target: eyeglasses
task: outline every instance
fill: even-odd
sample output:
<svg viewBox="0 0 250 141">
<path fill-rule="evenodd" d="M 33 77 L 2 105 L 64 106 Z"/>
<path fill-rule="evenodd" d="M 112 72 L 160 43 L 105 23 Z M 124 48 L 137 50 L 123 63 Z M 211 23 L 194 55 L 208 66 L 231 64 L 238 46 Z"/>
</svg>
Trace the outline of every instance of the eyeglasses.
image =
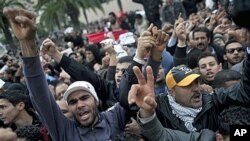
<svg viewBox="0 0 250 141">
<path fill-rule="evenodd" d="M 245 49 L 242 47 L 238 47 L 240 48 L 235 48 L 227 49 L 226 52 L 230 54 L 232 54 L 236 51 L 234 50 L 237 50 L 237 52 L 241 52 Z"/>
</svg>

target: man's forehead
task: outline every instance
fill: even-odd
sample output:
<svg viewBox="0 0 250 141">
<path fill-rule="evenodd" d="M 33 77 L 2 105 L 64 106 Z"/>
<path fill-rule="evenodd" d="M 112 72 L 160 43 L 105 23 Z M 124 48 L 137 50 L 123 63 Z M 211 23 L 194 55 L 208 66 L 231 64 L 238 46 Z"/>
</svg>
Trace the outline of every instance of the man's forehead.
<svg viewBox="0 0 250 141">
<path fill-rule="evenodd" d="M 213 63 L 211 62 L 216 62 L 216 59 L 212 56 L 206 56 L 208 57 L 201 58 L 198 63 L 200 64 L 198 65 Z"/>
<path fill-rule="evenodd" d="M 9 100 L 3 98 L 1 99 L 0 100 L 0 105 L 11 104 Z"/>
<path fill-rule="evenodd" d="M 88 95 L 92 96 L 88 91 L 82 90 L 78 90 L 73 92 L 69 95 L 68 99 L 77 99 L 82 97 L 83 96 L 87 96 Z"/>
<path fill-rule="evenodd" d="M 200 31 L 196 31 L 198 32 L 194 32 L 194 36 L 196 37 L 197 36 L 206 36 L 206 32 Z"/>
<path fill-rule="evenodd" d="M 226 48 L 235 47 L 235 46 L 240 47 L 242 47 L 241 43 L 240 43 L 236 41 L 237 42 L 233 42 L 227 45 Z"/>
<path fill-rule="evenodd" d="M 9 100 L 5 98 L 0 98 L 0 102 L 9 102 Z"/>
</svg>

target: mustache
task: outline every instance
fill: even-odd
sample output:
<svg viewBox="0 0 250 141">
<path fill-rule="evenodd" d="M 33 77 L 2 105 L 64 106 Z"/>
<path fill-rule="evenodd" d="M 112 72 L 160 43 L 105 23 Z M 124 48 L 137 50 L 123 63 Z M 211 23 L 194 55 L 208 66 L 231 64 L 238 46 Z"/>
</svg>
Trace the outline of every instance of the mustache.
<svg viewBox="0 0 250 141">
<path fill-rule="evenodd" d="M 203 43 L 199 43 L 198 46 L 205 45 Z"/>
</svg>

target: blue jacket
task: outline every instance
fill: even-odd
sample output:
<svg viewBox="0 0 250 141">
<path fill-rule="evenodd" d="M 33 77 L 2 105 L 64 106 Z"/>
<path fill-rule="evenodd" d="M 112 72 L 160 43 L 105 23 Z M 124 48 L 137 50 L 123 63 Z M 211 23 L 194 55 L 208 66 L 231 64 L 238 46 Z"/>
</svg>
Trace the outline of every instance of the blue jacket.
<svg viewBox="0 0 250 141">
<path fill-rule="evenodd" d="M 101 112 L 99 115 L 100 119 L 98 124 L 94 128 L 90 128 L 82 127 L 75 121 L 70 120 L 65 117 L 56 103 L 53 96 L 50 92 L 40 61 L 39 56 L 34 57 L 23 58 L 24 66 L 24 71 L 32 103 L 34 107 L 37 111 L 39 115 L 40 119 L 45 126 L 54 141 L 80 141 L 84 140 L 89 141 L 106 141 L 112 139 L 116 135 L 122 132 L 128 119 L 126 119 L 126 111 L 121 107 L 119 103 L 116 104 L 106 112 Z"/>
</svg>

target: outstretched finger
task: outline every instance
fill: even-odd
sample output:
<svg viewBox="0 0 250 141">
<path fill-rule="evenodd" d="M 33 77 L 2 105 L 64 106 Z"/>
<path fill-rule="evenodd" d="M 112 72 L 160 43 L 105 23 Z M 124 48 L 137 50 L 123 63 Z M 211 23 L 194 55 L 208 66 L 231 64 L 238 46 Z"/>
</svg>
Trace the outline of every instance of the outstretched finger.
<svg viewBox="0 0 250 141">
<path fill-rule="evenodd" d="M 151 32 L 153 27 L 154 27 L 153 23 L 151 23 L 149 27 L 148 26 L 147 31 Z"/>
<path fill-rule="evenodd" d="M 151 66 L 147 66 L 146 68 L 147 78 L 147 82 L 153 89 L 154 85 L 154 79 L 153 72 Z"/>
<path fill-rule="evenodd" d="M 155 25 L 152 29 L 152 33 L 154 38 L 157 39 L 158 35 L 158 29 Z"/>
<path fill-rule="evenodd" d="M 146 83 L 146 81 L 140 69 L 138 68 L 140 67 L 135 66 L 134 65 L 133 70 L 138 80 L 139 85 L 145 85 Z"/>
</svg>

